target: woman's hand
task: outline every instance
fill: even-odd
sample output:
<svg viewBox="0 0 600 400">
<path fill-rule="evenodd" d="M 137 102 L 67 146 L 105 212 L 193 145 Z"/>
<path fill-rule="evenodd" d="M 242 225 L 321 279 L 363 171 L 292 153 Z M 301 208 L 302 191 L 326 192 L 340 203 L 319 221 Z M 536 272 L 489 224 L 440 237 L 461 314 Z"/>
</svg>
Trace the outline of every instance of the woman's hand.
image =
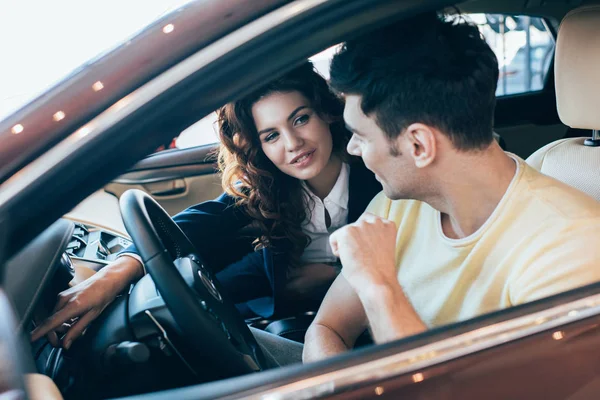
<svg viewBox="0 0 600 400">
<path fill-rule="evenodd" d="M 67 350 L 70 346 L 73 340 L 79 337 L 91 322 L 115 299 L 117 295 L 133 281 L 143 274 L 142 267 L 139 261 L 131 257 L 122 256 L 113 263 L 105 267 L 97 273 L 86 280 L 71 288 L 59 293 L 57 303 L 51 316 L 31 332 L 31 340 L 34 341 L 46 335 L 51 344 L 56 347 L 60 345 Z M 61 343 L 56 333 L 65 333 Z M 71 325 L 73 319 L 77 320 Z"/>
</svg>

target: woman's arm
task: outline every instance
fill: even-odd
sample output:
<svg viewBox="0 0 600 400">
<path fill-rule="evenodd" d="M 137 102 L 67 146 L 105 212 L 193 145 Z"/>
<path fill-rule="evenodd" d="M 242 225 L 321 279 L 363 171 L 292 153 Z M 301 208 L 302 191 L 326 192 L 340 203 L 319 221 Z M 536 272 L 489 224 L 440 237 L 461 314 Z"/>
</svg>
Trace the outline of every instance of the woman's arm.
<svg viewBox="0 0 600 400">
<path fill-rule="evenodd" d="M 219 243 L 222 239 L 234 236 L 239 230 L 252 222 L 252 220 L 240 207 L 236 205 L 236 199 L 226 193 L 222 193 L 217 199 L 200 203 L 188 208 L 174 216 L 173 219 L 195 246 L 199 249 L 214 242 Z"/>
<path fill-rule="evenodd" d="M 182 211 L 172 218 L 194 246 L 198 250 L 209 265 L 215 264 L 226 265 L 239 258 L 250 249 L 250 237 L 243 252 L 236 252 L 236 246 L 229 246 L 227 240 L 234 241 L 237 232 L 251 222 L 251 218 L 236 205 L 236 199 L 224 192 L 217 199 L 197 204 Z M 139 254 L 134 244 L 121 251 L 121 254 L 131 253 Z M 217 250 L 228 247 L 232 250 L 226 254 L 215 254 L 213 250 Z M 224 258 L 224 263 L 216 262 Z"/>
<path fill-rule="evenodd" d="M 241 259 L 229 265 L 216 274 L 217 279 L 221 286 L 225 291 L 230 299 L 237 304 L 261 297 L 272 296 L 272 291 L 271 284 L 265 272 L 263 252 L 252 252 L 246 255 Z"/>
<path fill-rule="evenodd" d="M 133 257 L 119 257 L 116 261 L 105 267 L 95 275 L 72 288 L 60 293 L 57 305 L 52 315 L 32 333 L 33 341 L 46 334 L 54 345 L 59 345 L 55 330 L 74 317 L 80 318 L 69 330 L 61 343 L 66 349 L 119 293 L 131 283 L 143 275 L 142 264 Z M 235 206 L 235 199 L 223 193 L 219 198 L 193 206 L 178 214 L 173 218 L 199 251 L 213 252 L 218 248 L 231 247 L 224 241 L 235 236 L 238 230 L 249 223 L 250 219 Z M 271 291 L 268 282 L 263 272 L 261 279 L 258 272 L 264 262 L 260 253 L 241 254 L 242 259 L 231 265 L 229 270 L 230 278 L 227 282 L 231 284 L 242 285 L 247 289 L 254 291 L 245 294 L 250 296 Z M 238 295 L 243 294 L 234 286 L 225 290 Z M 130 246 L 123 253 L 138 253 L 134 246 Z M 217 251 L 213 256 L 222 257 L 224 253 Z M 255 280 L 247 279 L 253 272 L 255 276 Z"/>
</svg>

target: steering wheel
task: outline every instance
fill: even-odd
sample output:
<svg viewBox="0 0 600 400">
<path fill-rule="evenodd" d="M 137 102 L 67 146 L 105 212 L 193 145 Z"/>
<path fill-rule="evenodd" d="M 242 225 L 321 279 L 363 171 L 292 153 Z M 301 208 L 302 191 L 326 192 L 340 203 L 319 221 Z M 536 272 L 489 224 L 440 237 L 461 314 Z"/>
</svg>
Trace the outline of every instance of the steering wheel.
<svg viewBox="0 0 600 400">
<path fill-rule="evenodd" d="M 257 342 L 234 305 L 220 289 L 220 285 L 210 270 L 204 265 L 200 256 L 191 242 L 167 213 L 152 197 L 140 190 L 134 189 L 125 192 L 120 199 L 120 207 L 125 227 L 130 235 L 159 293 L 178 326 L 185 342 L 193 348 L 195 352 L 216 376 L 229 377 L 262 370 L 267 367 L 263 354 Z"/>
</svg>

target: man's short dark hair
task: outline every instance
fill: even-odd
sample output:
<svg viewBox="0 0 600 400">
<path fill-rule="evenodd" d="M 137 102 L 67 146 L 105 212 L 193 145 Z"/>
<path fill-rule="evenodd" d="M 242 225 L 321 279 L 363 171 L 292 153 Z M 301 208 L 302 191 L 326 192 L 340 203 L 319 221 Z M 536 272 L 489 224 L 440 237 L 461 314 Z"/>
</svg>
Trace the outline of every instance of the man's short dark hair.
<svg viewBox="0 0 600 400">
<path fill-rule="evenodd" d="M 498 78 L 498 60 L 476 26 L 463 22 L 453 22 L 446 20 L 434 13 L 427 13 L 399 22 L 345 43 L 339 53 L 334 56 L 331 66 L 331 86 L 338 92 L 362 96 L 361 108 L 365 115 L 373 115 L 378 125 L 389 138 L 395 138 L 411 124 L 418 122 L 433 126 L 447 135 L 458 150 L 484 149 L 492 142 L 496 87 Z"/>
</svg>

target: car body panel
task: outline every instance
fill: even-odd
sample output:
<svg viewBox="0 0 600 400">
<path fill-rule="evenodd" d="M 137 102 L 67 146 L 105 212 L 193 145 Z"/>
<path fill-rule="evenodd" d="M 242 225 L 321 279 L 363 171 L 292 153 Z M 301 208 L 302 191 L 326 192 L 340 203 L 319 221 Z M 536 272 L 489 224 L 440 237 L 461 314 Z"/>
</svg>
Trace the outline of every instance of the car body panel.
<svg viewBox="0 0 600 400">
<path fill-rule="evenodd" d="M 467 399 L 546 398 L 550 399 L 583 398 L 597 387 L 600 360 L 596 357 L 583 357 L 598 345 L 598 328 L 600 304 L 599 283 L 588 288 L 576 290 L 547 299 L 497 312 L 471 320 L 432 330 L 420 335 L 375 347 L 369 347 L 317 363 L 265 372 L 254 378 L 247 376 L 193 387 L 171 390 L 144 396 L 147 400 L 231 398 L 240 399 L 291 399 L 306 398 L 359 399 L 376 398 Z"/>
</svg>

